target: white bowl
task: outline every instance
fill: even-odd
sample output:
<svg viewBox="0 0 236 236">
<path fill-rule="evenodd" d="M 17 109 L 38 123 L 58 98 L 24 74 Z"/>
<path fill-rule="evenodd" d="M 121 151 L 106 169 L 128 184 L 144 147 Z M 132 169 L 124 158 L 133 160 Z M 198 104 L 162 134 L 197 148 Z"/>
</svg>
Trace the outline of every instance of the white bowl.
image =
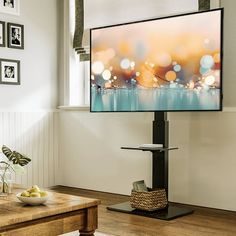
<svg viewBox="0 0 236 236">
<path fill-rule="evenodd" d="M 34 206 L 38 205 L 43 204 L 48 200 L 48 196 L 42 197 L 25 197 L 21 196 L 21 193 L 19 193 L 16 195 L 19 200 L 24 203 L 30 205 Z"/>
</svg>

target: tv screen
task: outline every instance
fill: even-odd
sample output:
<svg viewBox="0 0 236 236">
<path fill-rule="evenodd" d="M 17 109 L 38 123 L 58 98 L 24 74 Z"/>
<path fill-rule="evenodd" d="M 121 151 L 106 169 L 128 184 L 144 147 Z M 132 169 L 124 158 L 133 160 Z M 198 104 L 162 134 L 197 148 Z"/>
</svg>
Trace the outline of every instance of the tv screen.
<svg viewBox="0 0 236 236">
<path fill-rule="evenodd" d="M 91 42 L 91 53 L 90 106 L 91 112 L 108 112 L 175 111 L 218 111 L 222 110 L 222 33 L 223 9 L 216 9 L 208 11 L 191 13 L 117 25 L 95 28 L 90 30 Z"/>
</svg>

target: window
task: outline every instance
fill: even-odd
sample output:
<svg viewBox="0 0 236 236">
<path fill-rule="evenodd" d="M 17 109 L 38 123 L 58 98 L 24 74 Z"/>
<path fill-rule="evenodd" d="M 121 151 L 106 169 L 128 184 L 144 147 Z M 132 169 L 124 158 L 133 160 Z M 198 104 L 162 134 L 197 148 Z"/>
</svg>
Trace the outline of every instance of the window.
<svg viewBox="0 0 236 236">
<path fill-rule="evenodd" d="M 73 0 L 69 0 L 69 32 L 70 36 L 69 47 L 70 47 L 69 52 L 69 65 L 68 94 L 68 105 L 71 106 L 89 106 L 90 100 L 90 88 L 89 83 L 90 83 L 89 79 L 90 69 L 90 61 L 82 62 L 79 60 L 79 56 L 75 51 L 72 46 L 74 32 L 75 26 L 75 1 Z"/>
</svg>

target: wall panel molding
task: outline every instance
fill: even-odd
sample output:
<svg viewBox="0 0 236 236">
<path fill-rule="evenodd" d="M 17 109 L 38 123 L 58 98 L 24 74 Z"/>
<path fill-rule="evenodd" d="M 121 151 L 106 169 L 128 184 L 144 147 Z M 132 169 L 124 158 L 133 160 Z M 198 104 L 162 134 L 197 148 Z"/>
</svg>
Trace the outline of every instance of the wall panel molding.
<svg viewBox="0 0 236 236">
<path fill-rule="evenodd" d="M 25 186 L 30 186 L 33 184 L 37 184 L 42 187 L 47 187 L 55 185 L 56 181 L 56 175 L 58 164 L 58 150 L 57 152 L 58 144 L 58 138 L 56 134 L 57 126 L 57 112 L 52 111 L 22 112 L 0 111 L 0 147 L 4 144 L 15 150 L 16 150 L 25 154 L 33 160 L 26 168 L 26 172 L 23 176 L 13 175 L 13 179 L 15 183 Z"/>
</svg>

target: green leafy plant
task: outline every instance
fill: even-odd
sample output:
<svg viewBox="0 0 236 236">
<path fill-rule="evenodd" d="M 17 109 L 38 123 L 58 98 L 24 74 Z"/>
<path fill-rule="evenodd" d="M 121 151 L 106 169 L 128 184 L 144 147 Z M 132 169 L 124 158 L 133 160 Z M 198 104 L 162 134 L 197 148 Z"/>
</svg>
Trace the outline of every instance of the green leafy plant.
<svg viewBox="0 0 236 236">
<path fill-rule="evenodd" d="M 8 188 L 8 184 L 6 179 L 6 175 L 7 171 L 22 172 L 24 166 L 26 166 L 30 161 L 31 163 L 31 159 L 20 153 L 16 151 L 12 151 L 11 149 L 4 145 L 2 147 L 2 153 L 5 155 L 6 159 L 7 160 L 4 160 L 0 161 L 0 165 L 2 170 L 2 173 L 0 173 L 0 177 L 2 182 L 2 192 L 5 193 L 6 193 Z"/>
</svg>

